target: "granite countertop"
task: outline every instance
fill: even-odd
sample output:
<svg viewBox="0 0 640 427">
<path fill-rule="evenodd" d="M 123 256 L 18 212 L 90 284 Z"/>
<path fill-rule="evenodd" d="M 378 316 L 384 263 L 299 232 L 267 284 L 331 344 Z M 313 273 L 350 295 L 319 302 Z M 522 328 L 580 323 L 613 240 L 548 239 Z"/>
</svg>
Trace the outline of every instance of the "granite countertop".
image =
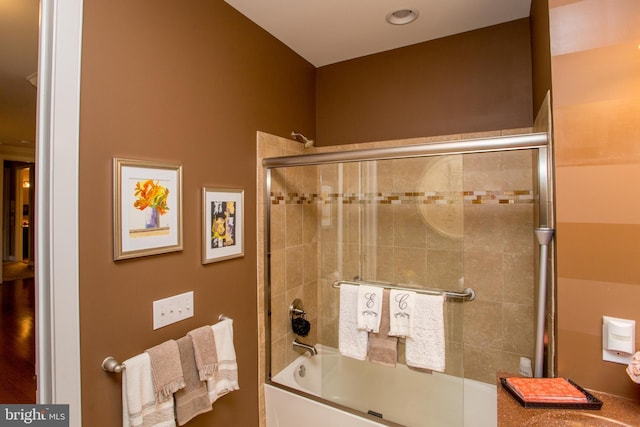
<svg viewBox="0 0 640 427">
<path fill-rule="evenodd" d="M 543 426 L 547 427 L 564 426 L 596 426 L 600 427 L 617 426 L 640 426 L 640 402 L 635 401 L 604 393 L 591 390 L 586 390 L 604 403 L 600 410 L 557 409 L 524 408 L 502 387 L 499 378 L 515 375 L 498 374 L 497 385 L 497 411 L 499 427 Z"/>
</svg>

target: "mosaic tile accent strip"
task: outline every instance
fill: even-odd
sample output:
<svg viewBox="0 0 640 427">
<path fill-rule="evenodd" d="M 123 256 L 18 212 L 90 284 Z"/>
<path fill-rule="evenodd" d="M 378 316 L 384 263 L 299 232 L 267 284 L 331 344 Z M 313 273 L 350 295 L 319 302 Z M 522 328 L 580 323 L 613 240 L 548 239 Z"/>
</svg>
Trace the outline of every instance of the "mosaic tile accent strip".
<svg viewBox="0 0 640 427">
<path fill-rule="evenodd" d="M 499 191 L 477 190 L 475 191 L 451 192 L 415 192 L 393 193 L 346 193 L 342 194 L 336 193 L 321 194 L 313 193 L 270 193 L 271 204 L 378 204 L 382 205 L 409 204 L 453 204 L 457 203 L 472 204 L 529 204 L 534 202 L 535 197 L 532 190 L 513 190 Z"/>
</svg>

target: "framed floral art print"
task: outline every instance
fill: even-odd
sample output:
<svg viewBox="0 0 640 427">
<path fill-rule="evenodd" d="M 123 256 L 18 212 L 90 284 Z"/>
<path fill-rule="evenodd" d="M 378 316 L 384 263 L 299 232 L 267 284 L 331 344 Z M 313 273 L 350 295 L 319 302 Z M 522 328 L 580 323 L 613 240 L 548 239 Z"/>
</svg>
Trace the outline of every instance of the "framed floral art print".
<svg viewBox="0 0 640 427">
<path fill-rule="evenodd" d="M 243 256 L 244 252 L 243 220 L 244 216 L 244 191 L 239 189 L 218 189 L 205 187 L 202 194 L 203 206 L 202 264 L 210 263 Z"/>
<path fill-rule="evenodd" d="M 182 201 L 182 166 L 173 164 L 114 158 L 114 260 L 119 260 L 183 250 Z"/>
</svg>

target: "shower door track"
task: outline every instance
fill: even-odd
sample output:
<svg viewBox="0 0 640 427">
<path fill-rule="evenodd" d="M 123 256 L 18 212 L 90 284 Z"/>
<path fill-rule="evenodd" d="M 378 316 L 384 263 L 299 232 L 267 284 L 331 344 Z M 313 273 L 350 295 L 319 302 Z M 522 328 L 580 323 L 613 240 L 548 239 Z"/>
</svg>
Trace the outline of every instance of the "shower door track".
<svg viewBox="0 0 640 427">
<path fill-rule="evenodd" d="M 262 163 L 265 168 L 288 167 L 314 165 L 343 162 L 370 161 L 444 155 L 477 153 L 508 150 L 545 148 L 548 144 L 548 133 L 531 133 L 527 134 L 492 137 L 410 145 L 339 152 L 321 153 L 265 158 Z"/>
</svg>

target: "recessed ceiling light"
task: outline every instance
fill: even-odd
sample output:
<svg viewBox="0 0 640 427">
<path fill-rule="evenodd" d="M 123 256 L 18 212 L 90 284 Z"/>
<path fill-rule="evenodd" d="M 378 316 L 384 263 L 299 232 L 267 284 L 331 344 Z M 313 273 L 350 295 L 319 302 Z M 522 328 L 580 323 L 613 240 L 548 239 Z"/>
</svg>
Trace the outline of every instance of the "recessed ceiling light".
<svg viewBox="0 0 640 427">
<path fill-rule="evenodd" d="M 391 24 L 396 25 L 403 25 L 408 24 L 416 20 L 419 14 L 417 10 L 407 9 L 401 9 L 390 13 L 386 16 L 386 20 Z"/>
</svg>

